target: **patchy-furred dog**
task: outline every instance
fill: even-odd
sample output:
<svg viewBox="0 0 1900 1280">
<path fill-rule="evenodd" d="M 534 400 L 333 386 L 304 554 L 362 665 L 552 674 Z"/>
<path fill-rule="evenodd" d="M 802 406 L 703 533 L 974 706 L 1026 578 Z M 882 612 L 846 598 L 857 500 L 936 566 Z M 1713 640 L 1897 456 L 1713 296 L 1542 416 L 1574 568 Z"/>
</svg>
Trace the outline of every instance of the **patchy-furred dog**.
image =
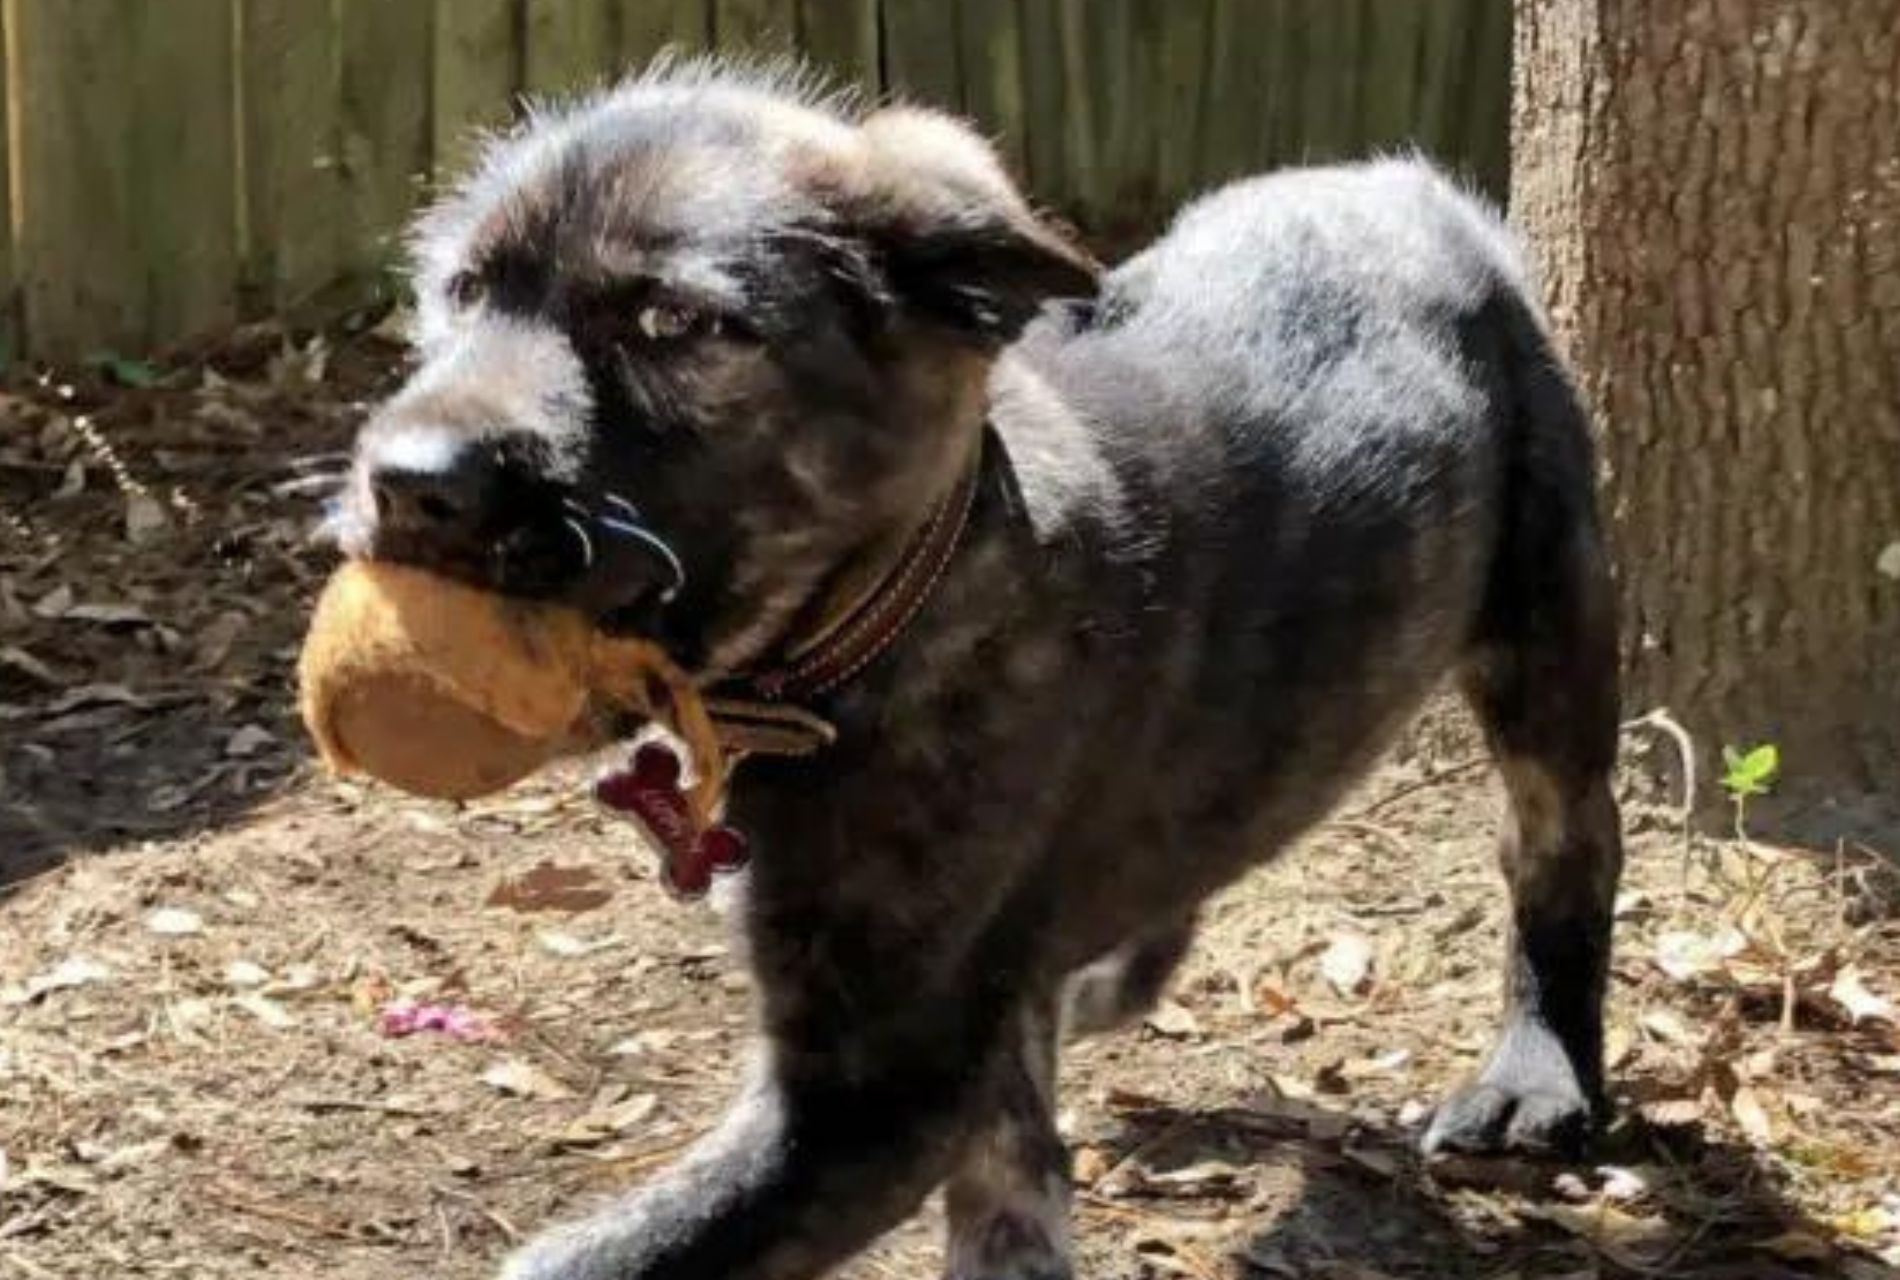
<svg viewBox="0 0 1900 1280">
<path fill-rule="evenodd" d="M 946 1187 L 951 1278 L 1046 1280 L 1070 1275 L 1067 1167 L 1051 1094 L 1059 1033 L 1112 1026 L 1152 1001 L 1189 942 L 1198 903 L 1315 823 L 1443 676 L 1455 673 L 1488 733 L 1510 798 L 1501 856 L 1513 906 L 1506 1022 L 1493 1056 L 1430 1122 L 1427 1149 L 1572 1149 L 1601 1109 L 1601 1011 L 1621 842 L 1609 781 L 1618 723 L 1613 610 L 1586 424 L 1497 220 L 1418 161 L 1285 172 L 1200 199 L 1159 243 L 1107 276 L 1027 206 L 984 143 L 948 117 L 901 107 L 860 114 L 780 76 L 697 65 L 669 68 L 521 128 L 419 226 L 419 370 L 365 429 L 336 532 L 349 553 L 413 562 L 511 593 L 572 601 L 613 627 L 652 631 L 711 685 L 771 666 L 888 578 L 894 555 L 975 469 L 967 516 L 931 590 L 914 593 L 864 669 L 805 703 L 837 726 L 837 744 L 808 758 L 748 760 L 727 811 L 756 852 L 737 912 L 759 991 L 760 1048 L 739 1102 L 688 1158 L 624 1202 L 532 1243 L 508 1265 L 514 1280 L 789 1280 L 821 1274 Z M 638 538 L 576 536 L 603 509 Z"/>
</svg>

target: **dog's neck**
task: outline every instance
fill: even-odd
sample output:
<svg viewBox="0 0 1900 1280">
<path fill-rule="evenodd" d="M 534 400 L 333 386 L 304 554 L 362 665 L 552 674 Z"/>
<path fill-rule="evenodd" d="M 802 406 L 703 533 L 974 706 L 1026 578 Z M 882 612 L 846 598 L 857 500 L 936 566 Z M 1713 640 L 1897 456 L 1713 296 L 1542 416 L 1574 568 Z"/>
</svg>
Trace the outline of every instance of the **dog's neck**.
<svg viewBox="0 0 1900 1280">
<path fill-rule="evenodd" d="M 901 638 L 951 562 L 968 519 L 983 465 L 987 427 L 975 432 L 967 455 L 949 486 L 915 524 L 882 537 L 842 564 L 802 611 L 763 668 L 725 682 L 708 702 L 726 738 L 739 749 L 779 754 L 802 754 L 830 742 L 830 725 L 797 705 L 836 690 L 890 649 Z"/>
</svg>

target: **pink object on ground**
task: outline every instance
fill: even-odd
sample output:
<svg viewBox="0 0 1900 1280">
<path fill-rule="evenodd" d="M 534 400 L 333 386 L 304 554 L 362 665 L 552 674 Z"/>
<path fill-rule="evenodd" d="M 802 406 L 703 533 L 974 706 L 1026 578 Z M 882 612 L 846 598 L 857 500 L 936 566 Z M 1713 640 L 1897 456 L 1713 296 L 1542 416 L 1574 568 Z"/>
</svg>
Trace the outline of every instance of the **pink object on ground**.
<svg viewBox="0 0 1900 1280">
<path fill-rule="evenodd" d="M 404 1037 L 422 1032 L 437 1032 L 463 1042 L 480 1042 L 500 1039 L 500 1034 L 486 1019 L 465 1006 L 440 1004 L 399 999 L 384 1007 L 378 1023 L 384 1035 L 395 1037 Z"/>
</svg>

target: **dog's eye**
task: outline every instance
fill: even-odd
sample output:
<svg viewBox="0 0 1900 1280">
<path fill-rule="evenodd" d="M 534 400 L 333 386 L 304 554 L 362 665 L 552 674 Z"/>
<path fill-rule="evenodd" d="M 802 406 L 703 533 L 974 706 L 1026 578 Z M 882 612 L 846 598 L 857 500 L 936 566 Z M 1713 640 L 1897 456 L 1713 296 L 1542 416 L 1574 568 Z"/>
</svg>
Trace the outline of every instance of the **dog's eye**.
<svg viewBox="0 0 1900 1280">
<path fill-rule="evenodd" d="M 449 281 L 446 288 L 447 295 L 452 304 L 459 309 L 468 309 L 480 304 L 487 292 L 487 282 L 475 272 L 465 271 L 456 274 Z"/>
<path fill-rule="evenodd" d="M 718 333 L 721 327 L 718 319 L 676 304 L 656 303 L 642 307 L 636 317 L 636 326 L 641 336 L 651 342 L 673 342 L 701 333 Z"/>
</svg>

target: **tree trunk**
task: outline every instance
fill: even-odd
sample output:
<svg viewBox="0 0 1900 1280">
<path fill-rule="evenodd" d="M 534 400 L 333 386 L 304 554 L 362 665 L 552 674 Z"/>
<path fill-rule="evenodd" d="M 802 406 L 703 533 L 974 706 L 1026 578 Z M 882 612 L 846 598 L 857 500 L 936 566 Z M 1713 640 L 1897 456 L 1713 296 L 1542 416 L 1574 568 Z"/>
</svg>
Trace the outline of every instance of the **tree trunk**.
<svg viewBox="0 0 1900 1280">
<path fill-rule="evenodd" d="M 1628 711 L 1668 707 L 1694 734 L 1704 778 L 1720 745 L 1779 744 L 1786 790 L 1809 799 L 1900 793 L 1900 0 L 1518 0 L 1512 212 L 1528 233 L 1556 330 L 1601 428 L 1623 606 Z"/>
</svg>

